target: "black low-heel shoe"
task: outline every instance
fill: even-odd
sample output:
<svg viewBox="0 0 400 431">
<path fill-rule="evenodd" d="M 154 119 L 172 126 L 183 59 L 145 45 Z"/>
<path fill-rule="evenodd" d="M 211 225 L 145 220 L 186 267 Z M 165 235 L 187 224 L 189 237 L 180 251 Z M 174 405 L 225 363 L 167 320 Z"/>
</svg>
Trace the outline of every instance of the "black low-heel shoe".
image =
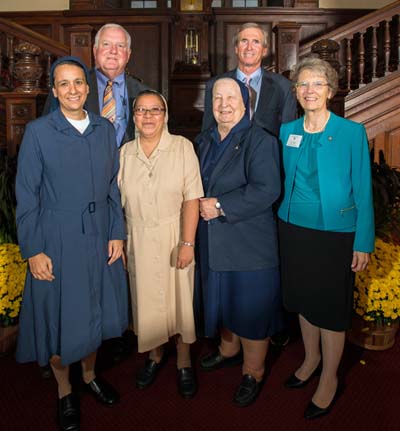
<svg viewBox="0 0 400 431">
<path fill-rule="evenodd" d="M 65 396 L 58 400 L 58 420 L 59 426 L 62 431 L 80 431 L 80 415 L 79 400 L 76 395 L 71 393 Z"/>
<path fill-rule="evenodd" d="M 321 371 L 321 365 L 318 365 L 317 367 L 309 377 L 308 379 L 304 380 L 302 380 L 296 377 L 295 373 L 294 373 L 284 382 L 284 386 L 289 389 L 299 389 L 304 387 L 311 381 L 313 377 L 320 375 Z"/>
<path fill-rule="evenodd" d="M 158 363 L 150 359 L 146 359 L 144 367 L 137 372 L 136 379 L 136 387 L 139 389 L 144 389 L 150 386 L 154 381 L 160 369 L 165 362 L 164 355 L 160 362 Z"/>
<path fill-rule="evenodd" d="M 184 398 L 192 398 L 196 393 L 198 388 L 197 383 L 196 377 L 194 371 L 192 367 L 186 367 L 178 370 L 178 391 L 180 395 Z"/>
<path fill-rule="evenodd" d="M 261 390 L 263 382 L 257 382 L 255 378 L 248 374 L 242 376 L 242 380 L 234 395 L 234 399 L 233 400 L 235 404 L 241 407 L 245 407 L 249 405 L 255 401 L 259 394 Z"/>
<path fill-rule="evenodd" d="M 304 417 L 307 419 L 315 419 L 319 417 L 323 416 L 327 414 L 331 411 L 339 397 L 341 396 L 344 390 L 344 385 L 340 384 L 339 384 L 335 393 L 334 397 L 331 402 L 326 408 L 322 408 L 318 406 L 312 401 L 310 401 L 304 413 Z"/>
<path fill-rule="evenodd" d="M 108 383 L 98 377 L 97 377 L 89 383 L 85 385 L 86 390 L 99 402 L 110 407 L 119 401 L 120 397 L 117 391 Z"/>
<path fill-rule="evenodd" d="M 200 369 L 203 371 L 211 371 L 216 370 L 220 368 L 234 366 L 241 364 L 243 361 L 242 351 L 231 357 L 225 357 L 220 354 L 218 350 L 205 356 L 201 359 L 200 364 Z"/>
</svg>

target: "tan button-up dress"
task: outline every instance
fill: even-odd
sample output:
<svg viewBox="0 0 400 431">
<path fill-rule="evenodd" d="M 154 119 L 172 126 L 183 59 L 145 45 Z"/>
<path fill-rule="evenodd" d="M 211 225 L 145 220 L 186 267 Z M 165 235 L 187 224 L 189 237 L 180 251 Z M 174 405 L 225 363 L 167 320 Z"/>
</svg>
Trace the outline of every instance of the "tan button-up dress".
<svg viewBox="0 0 400 431">
<path fill-rule="evenodd" d="M 186 238 L 181 238 L 181 215 L 183 202 L 201 197 L 203 193 L 198 161 L 191 142 L 181 136 L 170 135 L 165 129 L 158 146 L 148 159 L 140 146 L 140 137 L 126 144 L 121 148 L 119 182 L 127 226 L 127 252 L 134 330 L 138 337 L 138 352 L 148 351 L 165 343 L 172 335 L 181 334 L 184 342 L 192 343 L 196 340 L 193 311 L 194 263 L 183 269 L 176 269 L 176 263 L 179 241 Z"/>
</svg>

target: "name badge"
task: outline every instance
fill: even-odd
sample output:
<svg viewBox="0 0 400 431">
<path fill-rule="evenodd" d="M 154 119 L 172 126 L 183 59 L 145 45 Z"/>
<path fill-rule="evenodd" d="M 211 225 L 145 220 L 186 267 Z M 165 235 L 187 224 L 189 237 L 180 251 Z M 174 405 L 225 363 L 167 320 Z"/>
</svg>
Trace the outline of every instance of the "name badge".
<svg viewBox="0 0 400 431">
<path fill-rule="evenodd" d="M 297 148 L 299 148 L 303 137 L 302 135 L 298 135 L 290 134 L 286 144 L 286 146 Z"/>
</svg>

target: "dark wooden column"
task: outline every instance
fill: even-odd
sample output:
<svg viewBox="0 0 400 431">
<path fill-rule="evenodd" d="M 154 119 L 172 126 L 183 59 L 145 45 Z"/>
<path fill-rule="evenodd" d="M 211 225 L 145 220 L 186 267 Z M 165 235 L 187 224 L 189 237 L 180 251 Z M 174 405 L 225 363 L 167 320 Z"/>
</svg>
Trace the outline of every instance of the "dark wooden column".
<svg viewBox="0 0 400 431">
<path fill-rule="evenodd" d="M 273 28 L 276 35 L 275 39 L 276 65 L 276 72 L 288 75 L 288 71 L 298 62 L 299 54 L 299 45 L 301 25 L 293 22 L 283 22 L 278 24 Z"/>
</svg>

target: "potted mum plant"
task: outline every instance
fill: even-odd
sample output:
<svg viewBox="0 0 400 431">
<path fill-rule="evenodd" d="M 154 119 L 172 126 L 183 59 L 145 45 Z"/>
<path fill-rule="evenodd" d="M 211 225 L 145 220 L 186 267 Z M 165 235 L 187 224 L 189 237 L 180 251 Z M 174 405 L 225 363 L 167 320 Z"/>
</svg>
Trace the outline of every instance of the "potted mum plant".
<svg viewBox="0 0 400 431">
<path fill-rule="evenodd" d="M 376 234 L 375 252 L 371 255 L 371 260 L 366 271 L 357 274 L 356 279 L 354 297 L 354 310 L 357 317 L 353 321 L 353 327 L 349 332 L 348 337 L 351 342 L 366 348 L 374 350 L 382 350 L 392 347 L 395 341 L 395 335 L 399 326 L 400 308 L 400 171 L 387 165 L 380 151 L 379 163 L 373 163 L 372 172 Z"/>
<path fill-rule="evenodd" d="M 16 203 L 14 189 L 15 183 L 16 163 L 16 159 L 8 157 L 6 154 L 0 153 L 0 354 L 7 353 L 14 345 L 16 339 L 18 318 L 20 310 L 26 270 L 26 262 L 21 258 L 17 241 L 15 222 L 15 207 Z"/>
</svg>

